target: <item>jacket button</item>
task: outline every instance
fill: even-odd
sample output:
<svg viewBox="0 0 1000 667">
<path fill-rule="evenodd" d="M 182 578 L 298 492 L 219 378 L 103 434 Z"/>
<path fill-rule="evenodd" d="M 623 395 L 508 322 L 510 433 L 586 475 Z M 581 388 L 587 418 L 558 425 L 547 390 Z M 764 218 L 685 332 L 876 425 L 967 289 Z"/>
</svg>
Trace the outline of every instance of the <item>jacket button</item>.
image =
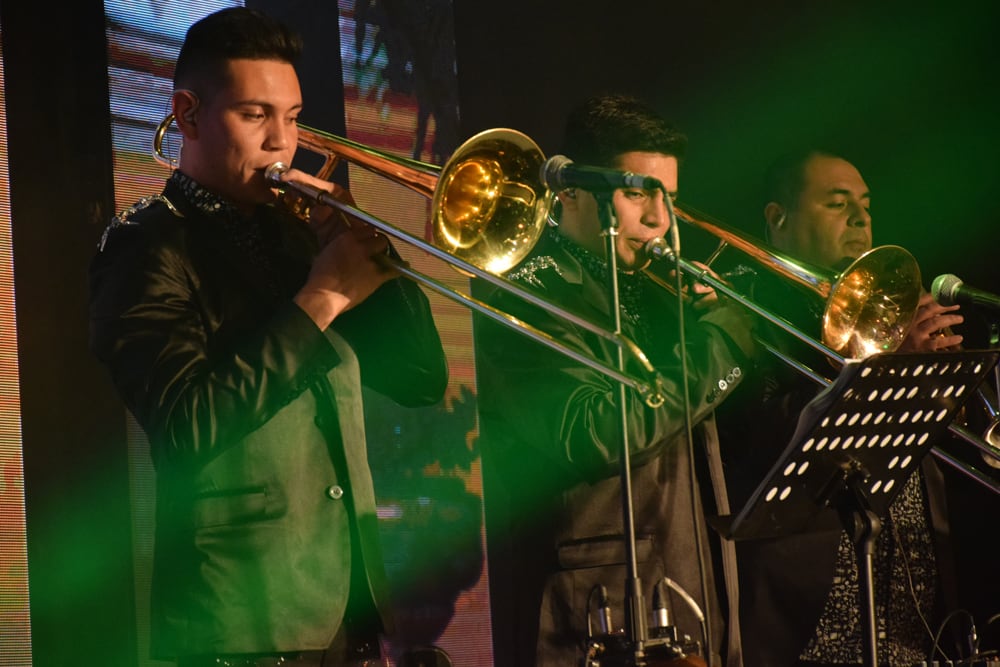
<svg viewBox="0 0 1000 667">
<path fill-rule="evenodd" d="M 342 488 L 338 485 L 335 484 L 330 486 L 326 489 L 326 495 L 330 498 L 334 500 L 339 500 L 343 496 L 344 492 Z"/>
<path fill-rule="evenodd" d="M 728 387 L 728 382 L 724 379 L 720 379 L 718 382 L 718 388 L 720 392 L 720 393 L 725 391 Z"/>
</svg>

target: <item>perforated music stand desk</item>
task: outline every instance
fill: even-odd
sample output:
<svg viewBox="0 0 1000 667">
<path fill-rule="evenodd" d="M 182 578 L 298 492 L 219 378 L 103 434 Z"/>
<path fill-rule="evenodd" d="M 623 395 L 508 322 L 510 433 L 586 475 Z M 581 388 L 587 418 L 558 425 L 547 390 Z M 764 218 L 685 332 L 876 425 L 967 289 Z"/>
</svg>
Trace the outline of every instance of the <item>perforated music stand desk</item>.
<svg viewBox="0 0 1000 667">
<path fill-rule="evenodd" d="M 734 540 L 778 537 L 808 530 L 820 513 L 837 512 L 855 546 L 858 557 L 860 603 L 868 621 L 865 633 L 866 664 L 875 667 L 875 629 L 871 569 L 873 545 L 889 507 L 926 454 L 944 433 L 958 411 L 996 364 L 1000 352 L 989 350 L 922 354 L 886 353 L 846 364 L 837 378 L 804 408 L 790 443 L 742 509 L 733 517 L 715 517 L 711 523 L 724 537 Z"/>
</svg>

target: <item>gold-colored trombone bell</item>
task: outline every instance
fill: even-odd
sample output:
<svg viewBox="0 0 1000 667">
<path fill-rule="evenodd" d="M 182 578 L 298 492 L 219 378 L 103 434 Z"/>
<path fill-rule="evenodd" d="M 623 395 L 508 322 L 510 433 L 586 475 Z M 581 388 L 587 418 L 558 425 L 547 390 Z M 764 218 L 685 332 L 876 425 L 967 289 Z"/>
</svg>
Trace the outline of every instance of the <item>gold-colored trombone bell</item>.
<svg viewBox="0 0 1000 667">
<path fill-rule="evenodd" d="M 837 278 L 831 289 L 825 309 L 822 324 L 822 340 L 827 346 L 847 358 L 862 359 L 876 353 L 896 351 L 905 339 L 917 310 L 921 291 L 921 278 L 918 264 L 911 254 L 901 247 L 888 245 L 871 249 L 849 265 Z"/>
<path fill-rule="evenodd" d="M 434 240 L 437 246 L 493 274 L 502 274 L 520 262 L 537 243 L 553 200 L 540 181 L 539 174 L 545 156 L 532 140 L 520 132 L 505 128 L 496 128 L 476 134 L 458 148 L 442 170 L 438 187 L 435 191 L 432 206 Z"/>
</svg>

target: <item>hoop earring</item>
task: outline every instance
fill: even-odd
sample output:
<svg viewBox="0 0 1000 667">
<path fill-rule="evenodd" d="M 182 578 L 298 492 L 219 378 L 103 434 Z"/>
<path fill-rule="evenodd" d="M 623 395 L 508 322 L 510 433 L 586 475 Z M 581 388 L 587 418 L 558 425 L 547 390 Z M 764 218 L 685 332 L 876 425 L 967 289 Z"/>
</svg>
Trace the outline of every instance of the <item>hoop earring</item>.
<svg viewBox="0 0 1000 667">
<path fill-rule="evenodd" d="M 558 198 L 559 197 L 552 197 L 552 204 L 549 208 L 546 214 L 546 221 L 549 226 L 554 228 L 559 226 L 562 212 L 562 205 Z"/>
</svg>

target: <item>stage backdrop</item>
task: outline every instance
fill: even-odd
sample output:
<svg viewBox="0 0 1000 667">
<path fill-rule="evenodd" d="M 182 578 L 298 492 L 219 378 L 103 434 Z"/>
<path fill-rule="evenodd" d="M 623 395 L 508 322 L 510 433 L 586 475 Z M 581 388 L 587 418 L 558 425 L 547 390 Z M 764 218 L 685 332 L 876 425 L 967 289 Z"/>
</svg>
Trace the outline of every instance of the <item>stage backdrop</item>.
<svg viewBox="0 0 1000 667">
<path fill-rule="evenodd" d="M 458 51 L 437 31 L 451 28 L 432 0 L 383 0 L 379 3 L 256 0 L 305 31 L 309 45 L 302 71 L 307 101 L 303 122 L 371 142 L 391 153 L 441 164 L 455 143 L 454 77 L 461 92 L 460 139 L 494 126 L 513 127 L 533 137 L 548 154 L 556 153 L 565 112 L 588 94 L 613 88 L 650 96 L 692 139 L 683 171 L 681 199 L 749 232 L 760 233 L 760 204 L 755 193 L 763 167 L 776 152 L 805 139 L 838 147 L 857 160 L 877 197 L 877 243 L 900 243 L 914 251 L 926 278 L 952 271 L 977 287 L 1000 293 L 994 249 L 1000 242 L 994 191 L 999 176 L 1000 89 L 996 85 L 1000 3 L 840 2 L 836 11 L 802 2 L 725 3 L 641 1 L 627 11 L 609 11 L 606 3 L 507 1 L 485 12 L 486 3 L 454 2 Z M 0 101 L 0 606 L 0 666 L 72 664 L 72 658 L 109 665 L 147 664 L 148 587 L 152 476 L 144 441 L 133 426 L 125 465 L 124 413 L 86 345 L 86 262 L 112 211 L 160 188 L 169 171 L 149 156 L 153 129 L 167 110 L 170 71 L 184 31 L 193 20 L 229 2 L 185 0 L 82 0 L 60 4 L 1 1 L 3 97 Z M 490 665 L 481 529 L 474 378 L 467 341 L 468 313 L 434 296 L 454 376 L 447 401 L 427 411 L 399 413 L 375 404 L 380 413 L 370 424 L 382 519 L 400 609 L 413 636 L 445 646 L 459 664 Z M 995 564 L 983 542 L 992 527 L 1000 495 L 950 497 L 953 518 L 964 518 L 967 554 L 961 562 L 984 648 L 1000 647 Z M 346 166 L 338 177 L 349 181 L 366 207 L 419 234 L 426 211 L 425 198 Z M 985 341 L 985 318 L 965 308 L 967 342 Z M 419 24 L 431 42 L 411 43 L 406 5 L 420 7 Z M 114 89 L 114 152 L 109 146 L 106 84 Z M 694 230 L 683 229 L 684 245 L 691 259 L 703 258 Z M 448 268 L 432 272 L 460 288 L 466 281 Z M 419 251 L 406 254 L 420 268 L 431 264 Z"/>
<path fill-rule="evenodd" d="M 386 650 L 393 663 L 407 647 L 435 645 L 447 651 L 455 665 L 477 666 L 492 664 L 477 439 L 475 379 L 469 310 L 428 289 L 448 358 L 451 382 L 444 402 L 428 409 L 404 409 L 371 393 L 367 394 L 369 448 L 388 570 L 400 635 Z M 246 2 L 286 21 L 302 32 L 306 45 L 300 70 L 305 104 L 300 123 L 365 144 L 390 159 L 396 156 L 427 162 L 423 170 L 436 172 L 458 145 L 458 109 L 451 1 L 409 2 L 342 0 L 335 4 L 272 1 Z M 173 65 L 187 26 L 209 12 L 241 2 L 202 0 L 198 2 L 106 0 L 116 199 L 119 210 L 160 189 L 170 169 L 152 154 L 154 130 L 169 111 Z M 129 435 L 139 665 L 156 665 L 148 657 L 149 580 L 151 561 L 154 475 L 144 434 L 133 423 Z M 333 177 L 349 185 L 360 207 L 418 238 L 426 238 L 431 193 L 412 191 L 358 165 L 343 165 Z M 410 244 L 395 243 L 412 267 L 451 288 L 469 292 L 466 277 Z M 181 143 L 174 127 L 166 133 L 162 148 L 165 161 L 175 157 Z M 295 165 L 317 167 L 323 157 L 300 150 Z"/>
</svg>

